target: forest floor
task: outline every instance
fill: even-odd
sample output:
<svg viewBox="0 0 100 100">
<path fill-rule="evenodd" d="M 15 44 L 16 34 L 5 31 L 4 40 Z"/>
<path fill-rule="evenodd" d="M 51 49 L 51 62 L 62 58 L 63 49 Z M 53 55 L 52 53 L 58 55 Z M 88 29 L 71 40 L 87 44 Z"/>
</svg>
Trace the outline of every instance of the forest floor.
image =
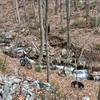
<svg viewBox="0 0 100 100">
<path fill-rule="evenodd" d="M 71 76 L 62 77 L 58 75 L 56 71 L 52 71 L 50 77 L 50 82 L 55 84 L 56 86 L 60 88 L 61 93 L 67 94 L 69 98 L 72 98 L 69 100 L 77 100 L 77 97 L 79 97 L 79 100 L 82 100 L 83 95 L 91 97 L 90 98 L 90 100 L 98 100 L 99 82 L 98 82 L 87 80 L 81 81 L 84 83 L 85 87 L 83 90 L 79 90 L 71 88 L 71 82 L 76 79 L 75 78 Z M 99 33 L 99 34 L 94 32 L 95 30 L 95 28 L 75 28 L 71 27 L 70 31 L 70 35 L 72 44 L 80 48 L 81 48 L 84 46 L 85 46 L 85 50 L 90 52 L 93 51 L 94 53 L 94 55 L 96 55 L 94 62 L 93 59 L 87 59 L 91 61 L 89 61 L 89 65 L 96 67 L 100 67 L 100 51 L 96 51 L 94 49 L 97 44 L 100 44 L 100 31 L 100 27 L 97 29 Z M 1 59 L 5 59 L 6 56 L 7 58 L 7 65 L 5 71 L 1 72 L 1 73 L 6 74 L 12 72 L 16 69 L 18 70 L 19 75 L 23 75 L 31 77 L 34 79 L 46 81 L 46 70 L 44 70 L 40 73 L 39 73 L 35 71 L 35 66 L 37 65 L 33 65 L 33 66 L 32 70 L 28 70 L 28 69 L 21 66 L 20 67 L 19 59 L 15 58 L 12 58 L 6 55 L 1 52 L 0 53 L 0 57 Z M 54 15 L 53 11 L 54 5 L 50 4 L 50 9 L 51 9 L 49 13 L 51 13 L 49 17 L 50 30 L 49 37 L 49 42 L 52 44 L 54 44 L 57 42 L 66 42 L 66 32 L 60 33 L 59 30 L 61 28 L 60 21 L 60 15 Z M 11 0 L 5 0 L 5 2 L 3 0 L 2 4 L 4 2 L 4 16 L 5 16 L 0 24 L 0 26 L 7 27 L 8 29 L 14 27 L 14 23 L 12 22 L 14 18 L 14 12 L 11 12 L 13 6 L 12 5 Z M 32 45 L 32 40 L 38 48 L 40 44 L 40 35 L 38 31 L 36 31 L 36 32 L 32 30 L 33 31 L 31 35 L 27 36 L 20 34 L 20 36 L 19 41 L 23 41 L 29 44 L 30 45 Z M 61 49 L 64 47 L 59 47 L 59 45 L 55 45 L 57 46 L 52 47 L 54 46 L 51 47 L 52 52 L 61 51 Z M 63 20 L 63 24 L 65 28 L 66 26 L 66 20 Z M 94 58 L 89 56 L 92 56 L 91 53 L 86 54 L 86 56 L 92 58 Z M 83 15 L 83 12 L 80 14 Z M 55 38 L 56 35 L 56 39 Z M 57 38 L 58 36 L 58 40 Z M 96 59 L 98 59 L 97 61 Z M 55 41 L 56 40 L 56 42 Z M 96 54 L 95 53 L 96 52 Z"/>
<path fill-rule="evenodd" d="M 69 100 L 77 100 L 77 98 L 79 98 L 78 100 L 82 100 L 82 97 L 85 96 L 89 96 L 90 98 L 90 100 L 98 100 L 97 97 L 98 99 L 99 83 L 100 82 L 91 81 L 87 80 L 81 81 L 85 86 L 85 88 L 83 90 L 77 89 L 72 88 L 71 86 L 71 82 L 75 80 L 76 79 L 72 76 L 69 76 L 69 75 L 65 77 L 59 76 L 56 71 L 52 71 L 54 72 L 51 72 L 50 77 L 50 83 L 54 83 L 56 87 L 57 86 L 59 89 L 61 94 L 62 92 L 62 96 L 64 94 L 66 94 L 66 95 L 68 99 Z M 2 73 L 4 74 L 2 75 L 7 74 L 8 74 L 15 71 L 16 68 L 20 76 L 25 75 L 23 76 L 31 77 L 36 80 L 41 80 L 45 82 L 46 82 L 46 70 L 44 70 L 41 72 L 36 72 L 35 69 L 36 64 L 35 66 L 34 64 L 32 70 L 30 70 L 21 66 L 20 65 L 19 60 L 15 58 L 12 58 L 8 56 L 1 53 L 0 54 L 0 58 L 5 59 L 6 56 L 8 58 L 6 59 L 7 65 L 5 71 L 1 72 Z"/>
</svg>

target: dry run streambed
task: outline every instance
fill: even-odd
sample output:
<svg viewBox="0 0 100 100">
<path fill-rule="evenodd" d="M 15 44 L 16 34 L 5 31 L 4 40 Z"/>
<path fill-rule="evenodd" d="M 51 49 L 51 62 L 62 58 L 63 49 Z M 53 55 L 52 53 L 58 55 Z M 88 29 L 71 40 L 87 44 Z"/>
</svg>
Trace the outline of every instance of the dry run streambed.
<svg viewBox="0 0 100 100">
<path fill-rule="evenodd" d="M 14 98 L 13 100 L 24 100 L 25 97 L 26 98 L 31 98 L 35 97 L 37 98 L 43 94 L 44 94 L 48 97 L 50 97 L 54 98 L 53 94 L 51 94 L 51 91 L 48 95 L 48 89 L 50 89 L 50 87 L 47 87 L 47 91 L 45 91 L 45 88 L 41 90 L 39 87 L 39 81 L 46 84 L 46 86 L 50 86 L 50 84 L 46 83 L 46 72 L 44 69 L 42 72 L 36 72 L 34 68 L 35 68 L 35 66 L 34 64 L 32 70 L 28 70 L 27 68 L 22 68 L 24 67 L 20 66 L 19 60 L 15 58 L 10 58 L 12 57 L 7 56 L 7 65 L 5 71 L 3 72 L 4 74 L 1 73 L 0 78 L 1 88 L 1 90 L 4 94 L 2 95 L 6 95 L 5 94 L 6 93 L 10 94 L 8 95 L 10 99 L 9 100 L 12 100 L 12 97 Z M 79 98 L 79 100 L 83 99 L 82 98 L 82 97 L 87 96 L 91 99 L 89 100 L 97 100 L 98 96 L 99 87 L 99 83 L 98 82 L 86 80 L 82 81 L 83 84 L 84 82 L 85 88 L 82 90 L 77 90 L 71 87 L 71 82 L 76 79 L 72 76 L 66 75 L 68 76 L 59 76 L 57 73 L 57 71 L 52 71 L 51 75 L 50 76 L 51 82 L 49 83 L 53 84 L 54 88 L 56 87 L 56 90 L 58 87 L 58 94 L 55 95 L 57 96 L 56 99 L 57 97 L 61 98 L 57 100 L 64 100 L 64 97 L 66 97 L 62 95 L 66 95 L 67 100 L 77 100 L 77 98 Z M 7 85 L 8 91 L 6 88 L 5 92 L 6 91 L 5 93 L 3 89 L 2 91 L 2 88 L 4 88 L 4 85 Z M 1 53 L 0 54 L 0 58 L 4 59 L 5 55 Z M 36 82 L 34 86 L 33 87 L 32 83 Z M 51 98 L 48 100 L 56 100 Z M 27 99 L 29 100 L 33 100 L 34 99 Z M 8 96 L 7 98 L 7 99 L 4 100 L 8 100 Z M 36 92 L 36 96 L 35 94 Z M 42 100 L 41 98 L 40 100 Z M 27 93 L 28 92 L 30 93 Z M 60 96 L 62 97 L 59 97 Z"/>
</svg>

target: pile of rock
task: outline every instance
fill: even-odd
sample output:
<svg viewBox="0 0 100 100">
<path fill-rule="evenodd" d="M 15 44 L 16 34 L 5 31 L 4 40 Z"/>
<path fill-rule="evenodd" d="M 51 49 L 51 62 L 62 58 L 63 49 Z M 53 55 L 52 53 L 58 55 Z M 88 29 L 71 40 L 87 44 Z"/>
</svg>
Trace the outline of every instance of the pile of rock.
<svg viewBox="0 0 100 100">
<path fill-rule="evenodd" d="M 48 83 L 36 80 L 31 79 L 33 78 L 27 77 L 26 78 L 17 76 L 17 75 L 12 74 L 7 76 L 0 75 L 0 100 L 13 100 L 14 97 L 18 94 L 23 95 L 21 96 L 25 97 L 25 100 L 35 100 L 33 99 L 38 97 L 40 98 L 38 94 L 35 94 L 37 93 L 33 90 L 36 89 L 40 89 L 50 92 L 50 93 L 54 91 L 54 88 Z"/>
</svg>

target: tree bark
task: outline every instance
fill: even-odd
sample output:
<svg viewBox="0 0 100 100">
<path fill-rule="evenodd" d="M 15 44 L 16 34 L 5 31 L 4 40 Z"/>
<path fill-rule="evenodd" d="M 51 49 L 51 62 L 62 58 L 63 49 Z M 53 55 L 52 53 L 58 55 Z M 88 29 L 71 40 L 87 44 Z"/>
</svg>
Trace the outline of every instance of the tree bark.
<svg viewBox="0 0 100 100">
<path fill-rule="evenodd" d="M 48 0 L 45 0 L 46 5 L 45 6 L 45 35 L 46 45 L 46 49 L 47 63 L 47 82 L 50 82 L 50 70 L 49 57 L 49 49 L 48 36 Z"/>
<path fill-rule="evenodd" d="M 43 25 L 43 11 L 42 4 L 42 0 L 38 0 L 38 6 L 39 18 L 40 32 L 41 40 L 41 44 L 40 53 L 39 62 L 40 64 L 43 57 L 44 46 L 45 40 L 44 42 L 45 39 L 44 34 L 45 36 L 45 31 Z"/>
<path fill-rule="evenodd" d="M 19 11 L 18 6 L 18 2 L 19 1 L 15 0 L 16 10 L 18 21 L 19 25 L 21 22 L 20 14 Z"/>
<path fill-rule="evenodd" d="M 66 0 L 65 4 L 66 2 L 66 10 L 67 22 L 66 21 L 67 25 L 67 49 L 70 49 L 70 44 L 71 46 L 70 39 L 70 0 Z"/>
<path fill-rule="evenodd" d="M 63 18 L 61 17 L 63 17 L 62 10 L 62 0 L 60 0 L 60 23 L 62 27 L 62 22 Z"/>
<path fill-rule="evenodd" d="M 28 21 L 27 14 L 26 4 L 26 0 L 23 0 L 23 6 L 24 10 L 25 22 L 27 22 Z"/>
<path fill-rule="evenodd" d="M 90 11 L 89 7 L 90 9 L 89 4 L 89 0 L 85 0 L 86 12 L 86 24 L 88 27 L 89 23 L 89 9 Z"/>
<path fill-rule="evenodd" d="M 54 0 L 55 2 L 55 15 L 57 15 L 58 7 L 58 0 Z"/>
<path fill-rule="evenodd" d="M 32 0 L 32 6 L 33 12 L 33 16 L 35 20 L 36 23 L 36 14 L 35 9 L 36 11 L 35 7 L 35 3 L 34 2 L 36 1 Z"/>
<path fill-rule="evenodd" d="M 77 5 L 77 0 L 74 0 L 74 10 L 77 11 L 78 10 Z"/>
</svg>

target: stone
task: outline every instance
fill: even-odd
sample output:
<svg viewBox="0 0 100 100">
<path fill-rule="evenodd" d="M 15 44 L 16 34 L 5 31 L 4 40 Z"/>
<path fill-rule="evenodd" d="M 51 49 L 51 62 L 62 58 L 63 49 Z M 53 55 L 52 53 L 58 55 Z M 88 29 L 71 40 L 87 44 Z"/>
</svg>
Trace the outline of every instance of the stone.
<svg viewBox="0 0 100 100">
<path fill-rule="evenodd" d="M 85 96 L 81 99 L 84 100 L 89 100 L 91 99 L 87 96 Z"/>
</svg>

